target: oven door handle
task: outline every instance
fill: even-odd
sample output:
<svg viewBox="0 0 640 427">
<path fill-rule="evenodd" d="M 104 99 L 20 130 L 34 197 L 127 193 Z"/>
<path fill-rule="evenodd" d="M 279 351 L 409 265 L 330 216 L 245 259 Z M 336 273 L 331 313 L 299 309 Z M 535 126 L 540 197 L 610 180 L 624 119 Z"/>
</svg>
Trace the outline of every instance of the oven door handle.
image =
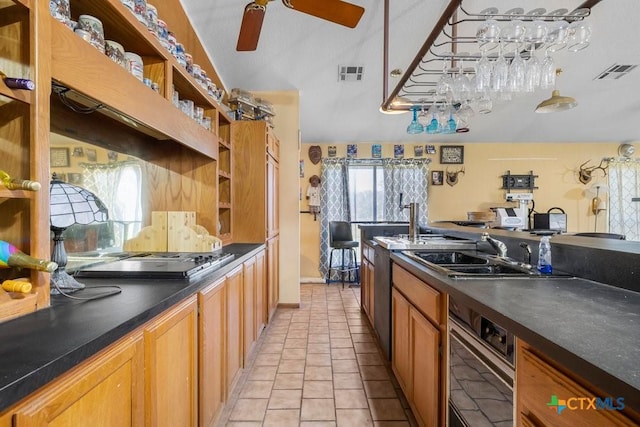
<svg viewBox="0 0 640 427">
<path fill-rule="evenodd" d="M 506 362 L 491 348 L 485 344 L 479 339 L 467 331 L 453 319 L 449 316 L 449 328 L 450 336 L 453 338 L 480 361 L 508 387 L 513 390 L 514 378 L 514 368 Z"/>
</svg>

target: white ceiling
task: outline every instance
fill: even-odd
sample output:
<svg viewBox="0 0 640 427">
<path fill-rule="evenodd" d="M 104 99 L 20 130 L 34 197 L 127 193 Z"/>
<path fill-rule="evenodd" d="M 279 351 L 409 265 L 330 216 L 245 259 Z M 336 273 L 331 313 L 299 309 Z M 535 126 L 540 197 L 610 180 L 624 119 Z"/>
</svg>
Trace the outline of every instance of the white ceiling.
<svg viewBox="0 0 640 427">
<path fill-rule="evenodd" d="M 460 142 L 640 141 L 640 66 L 620 80 L 594 80 L 595 76 L 614 64 L 640 64 L 640 31 L 636 21 L 640 15 L 640 0 L 605 0 L 594 7 L 588 21 L 594 30 L 590 47 L 578 53 L 560 52 L 555 56 L 556 62 L 564 71 L 556 83 L 561 94 L 575 97 L 579 104 L 576 109 L 554 114 L 537 114 L 532 111 L 538 103 L 550 96 L 549 91 L 539 91 L 495 106 L 491 114 L 473 117 L 469 133 L 449 135 L 407 135 L 406 130 L 411 115 L 384 115 L 378 111 L 383 100 L 382 85 L 383 61 L 383 0 L 351 0 L 367 9 L 356 29 L 349 29 L 287 8 L 279 1 L 271 1 L 268 5 L 257 50 L 253 52 L 235 52 L 244 5 L 250 0 L 181 0 L 227 89 L 240 88 L 251 91 L 299 90 L 300 94 L 300 122 L 302 141 L 308 143 L 335 142 Z M 447 0 L 390 0 L 390 43 L 389 68 L 406 69 L 447 5 Z M 563 7 L 573 10 L 581 1 L 536 0 L 517 3 L 512 0 L 466 0 L 462 3 L 477 11 L 494 5 L 502 12 L 516 6 L 525 8 L 546 7 L 548 11 Z M 366 68 L 362 82 L 338 82 L 338 65 L 361 65 Z M 398 81 L 391 78 L 389 91 Z"/>
</svg>

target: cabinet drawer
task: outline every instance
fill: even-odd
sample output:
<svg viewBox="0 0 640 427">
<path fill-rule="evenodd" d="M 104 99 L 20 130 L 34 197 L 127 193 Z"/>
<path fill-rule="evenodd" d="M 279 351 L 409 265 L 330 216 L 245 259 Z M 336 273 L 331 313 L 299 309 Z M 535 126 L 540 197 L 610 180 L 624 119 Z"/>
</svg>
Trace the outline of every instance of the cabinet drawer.
<svg viewBox="0 0 640 427">
<path fill-rule="evenodd" d="M 392 269 L 393 286 L 399 290 L 414 306 L 433 322 L 440 325 L 442 322 L 442 301 L 443 295 L 438 291 L 434 289 L 401 267 L 394 263 Z"/>
<path fill-rule="evenodd" d="M 631 426 L 636 424 L 616 410 L 598 409 L 589 406 L 592 399 L 599 397 L 603 399 L 610 396 L 598 396 L 559 371 L 525 347 L 519 346 L 517 365 L 517 386 L 516 391 L 520 415 L 520 425 L 528 425 L 527 421 L 534 425 L 563 426 L 569 427 L 581 425 L 586 426 Z M 553 402 L 553 395 L 562 404 L 566 406 L 559 415 L 549 404 Z M 616 400 L 617 396 L 612 396 L 612 405 L 617 407 Z"/>
</svg>

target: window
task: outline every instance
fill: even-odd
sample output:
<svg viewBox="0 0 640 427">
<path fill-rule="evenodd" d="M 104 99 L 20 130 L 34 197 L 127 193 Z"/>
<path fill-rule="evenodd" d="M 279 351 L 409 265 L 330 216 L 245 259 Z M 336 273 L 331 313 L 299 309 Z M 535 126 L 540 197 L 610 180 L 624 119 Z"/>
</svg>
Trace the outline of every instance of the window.
<svg viewBox="0 0 640 427">
<path fill-rule="evenodd" d="M 349 199 L 352 222 L 369 222 L 384 221 L 384 176 L 381 162 L 372 163 L 361 163 L 348 166 L 349 180 Z"/>
</svg>

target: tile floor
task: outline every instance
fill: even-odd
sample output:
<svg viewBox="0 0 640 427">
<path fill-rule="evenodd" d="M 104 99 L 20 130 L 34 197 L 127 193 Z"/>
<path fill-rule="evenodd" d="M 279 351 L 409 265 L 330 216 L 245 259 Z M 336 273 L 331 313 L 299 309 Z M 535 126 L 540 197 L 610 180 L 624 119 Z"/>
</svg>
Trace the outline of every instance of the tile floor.
<svg viewBox="0 0 640 427">
<path fill-rule="evenodd" d="M 301 305 L 299 309 L 278 309 L 271 323 L 263 333 L 219 421 L 218 426 L 336 426 L 340 427 L 377 426 L 415 426 L 415 420 L 389 368 L 385 363 L 369 327 L 365 314 L 360 311 L 360 288 L 342 289 L 341 285 L 305 284 L 301 286 Z"/>
</svg>

